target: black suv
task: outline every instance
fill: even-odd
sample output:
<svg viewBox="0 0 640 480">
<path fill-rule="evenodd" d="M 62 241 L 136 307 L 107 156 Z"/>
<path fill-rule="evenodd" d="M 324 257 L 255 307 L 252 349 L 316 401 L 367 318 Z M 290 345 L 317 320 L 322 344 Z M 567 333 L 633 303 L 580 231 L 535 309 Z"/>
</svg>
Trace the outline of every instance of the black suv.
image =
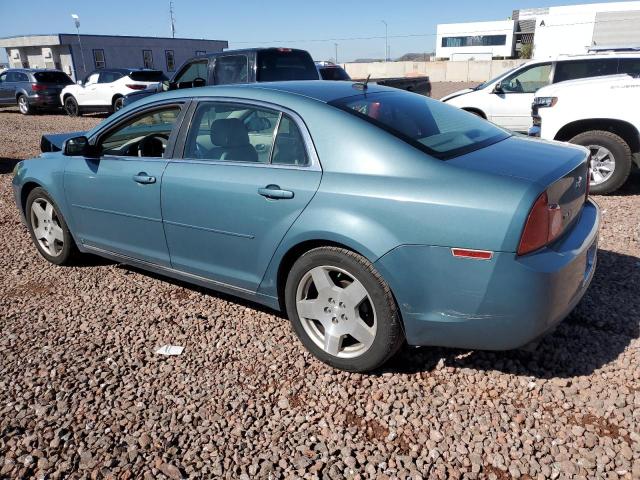
<svg viewBox="0 0 640 480">
<path fill-rule="evenodd" d="M 304 50 L 285 48 L 250 48 L 252 49 L 232 50 L 193 57 L 185 62 L 174 76 L 170 82 L 165 82 L 156 89 L 149 89 L 127 95 L 124 101 L 125 106 L 159 91 L 215 85 L 262 82 L 304 80 L 319 80 L 320 76 L 311 55 Z"/>
<path fill-rule="evenodd" d="M 0 74 L 0 106 L 18 105 L 20 112 L 26 115 L 33 113 L 37 109 L 56 109 L 62 106 L 59 96 L 62 89 L 73 82 L 69 76 L 60 70 L 28 69 L 9 69 Z"/>
</svg>

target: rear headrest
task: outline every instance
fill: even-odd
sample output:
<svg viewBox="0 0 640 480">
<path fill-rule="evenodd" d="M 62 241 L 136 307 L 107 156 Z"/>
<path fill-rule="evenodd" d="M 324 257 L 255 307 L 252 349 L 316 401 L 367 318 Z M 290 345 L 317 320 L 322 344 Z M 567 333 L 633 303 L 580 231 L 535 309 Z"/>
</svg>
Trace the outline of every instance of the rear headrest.
<svg viewBox="0 0 640 480">
<path fill-rule="evenodd" d="M 219 119 L 214 121 L 210 129 L 210 137 L 213 144 L 220 147 L 235 147 L 244 146 L 250 144 L 248 133 L 247 129 L 241 120 L 236 118 L 229 119 Z"/>
</svg>

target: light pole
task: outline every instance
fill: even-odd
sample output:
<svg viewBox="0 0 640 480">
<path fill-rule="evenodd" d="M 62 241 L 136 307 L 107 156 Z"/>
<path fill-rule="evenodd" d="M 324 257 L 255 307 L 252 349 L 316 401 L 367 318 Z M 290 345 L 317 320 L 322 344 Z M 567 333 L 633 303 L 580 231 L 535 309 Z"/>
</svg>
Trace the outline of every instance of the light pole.
<svg viewBox="0 0 640 480">
<path fill-rule="evenodd" d="M 77 32 L 77 36 L 81 52 L 82 63 L 83 67 L 83 73 L 87 74 L 86 73 L 86 67 L 84 55 L 79 30 L 80 26 L 80 22 L 79 17 L 77 14 L 71 14 L 71 16 L 74 21 Z M 77 77 L 76 80 L 78 80 Z"/>
<path fill-rule="evenodd" d="M 338 43 L 334 43 L 335 49 L 335 63 L 338 64 Z"/>
<path fill-rule="evenodd" d="M 385 20 L 381 20 L 382 22 L 385 26 L 385 60 L 383 61 L 387 62 L 388 60 L 388 25 L 386 21 Z"/>
</svg>

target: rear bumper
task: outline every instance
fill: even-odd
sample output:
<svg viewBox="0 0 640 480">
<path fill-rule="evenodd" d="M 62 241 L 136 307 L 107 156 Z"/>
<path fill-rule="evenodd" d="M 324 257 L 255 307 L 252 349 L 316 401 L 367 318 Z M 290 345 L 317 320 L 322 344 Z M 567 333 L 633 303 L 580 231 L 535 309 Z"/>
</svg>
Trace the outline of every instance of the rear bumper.
<svg viewBox="0 0 640 480">
<path fill-rule="evenodd" d="M 408 344 L 491 350 L 507 350 L 520 347 L 544 335 L 566 317 L 584 295 L 594 275 L 596 263 L 597 239 L 600 216 L 598 206 L 590 201 L 585 206 L 578 222 L 569 233 L 551 246 L 522 257 L 517 257 L 514 253 L 498 252 L 488 261 L 452 257 L 450 248 L 427 246 L 404 246 L 396 248 L 378 260 L 376 266 L 388 281 L 400 306 Z"/>
<path fill-rule="evenodd" d="M 58 94 L 47 95 L 41 94 L 33 95 L 29 95 L 29 104 L 34 107 L 41 108 L 58 108 L 62 106 L 60 99 Z"/>
</svg>

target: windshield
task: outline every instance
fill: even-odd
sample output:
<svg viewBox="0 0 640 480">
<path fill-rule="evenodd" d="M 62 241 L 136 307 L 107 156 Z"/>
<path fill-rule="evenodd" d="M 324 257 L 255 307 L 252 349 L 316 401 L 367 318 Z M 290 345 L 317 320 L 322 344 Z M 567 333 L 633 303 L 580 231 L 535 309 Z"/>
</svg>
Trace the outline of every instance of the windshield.
<svg viewBox="0 0 640 480">
<path fill-rule="evenodd" d="M 416 94 L 401 92 L 386 92 L 351 96 L 330 102 L 330 104 L 362 118 L 378 126 L 415 147 L 437 158 L 448 159 L 492 144 L 511 136 L 506 131 L 472 114 L 438 101 Z"/>
<path fill-rule="evenodd" d="M 517 66 L 506 71 L 496 77 L 478 85 L 473 89 L 478 90 L 480 90 L 497 81 L 506 76 L 510 74 L 522 66 Z"/>
<path fill-rule="evenodd" d="M 303 50 L 281 49 L 258 50 L 257 57 L 257 82 L 281 81 L 296 80 L 319 80 L 319 75 L 314 62 L 309 53 Z"/>
<path fill-rule="evenodd" d="M 347 81 L 352 79 L 350 77 L 345 70 L 340 67 L 322 67 L 319 69 L 323 80 L 333 80 L 338 81 L 342 80 Z"/>
<path fill-rule="evenodd" d="M 37 82 L 41 83 L 60 84 L 65 85 L 74 84 L 70 77 L 66 74 L 62 72 L 54 71 L 49 71 L 45 72 L 37 72 L 33 74 Z"/>
</svg>

